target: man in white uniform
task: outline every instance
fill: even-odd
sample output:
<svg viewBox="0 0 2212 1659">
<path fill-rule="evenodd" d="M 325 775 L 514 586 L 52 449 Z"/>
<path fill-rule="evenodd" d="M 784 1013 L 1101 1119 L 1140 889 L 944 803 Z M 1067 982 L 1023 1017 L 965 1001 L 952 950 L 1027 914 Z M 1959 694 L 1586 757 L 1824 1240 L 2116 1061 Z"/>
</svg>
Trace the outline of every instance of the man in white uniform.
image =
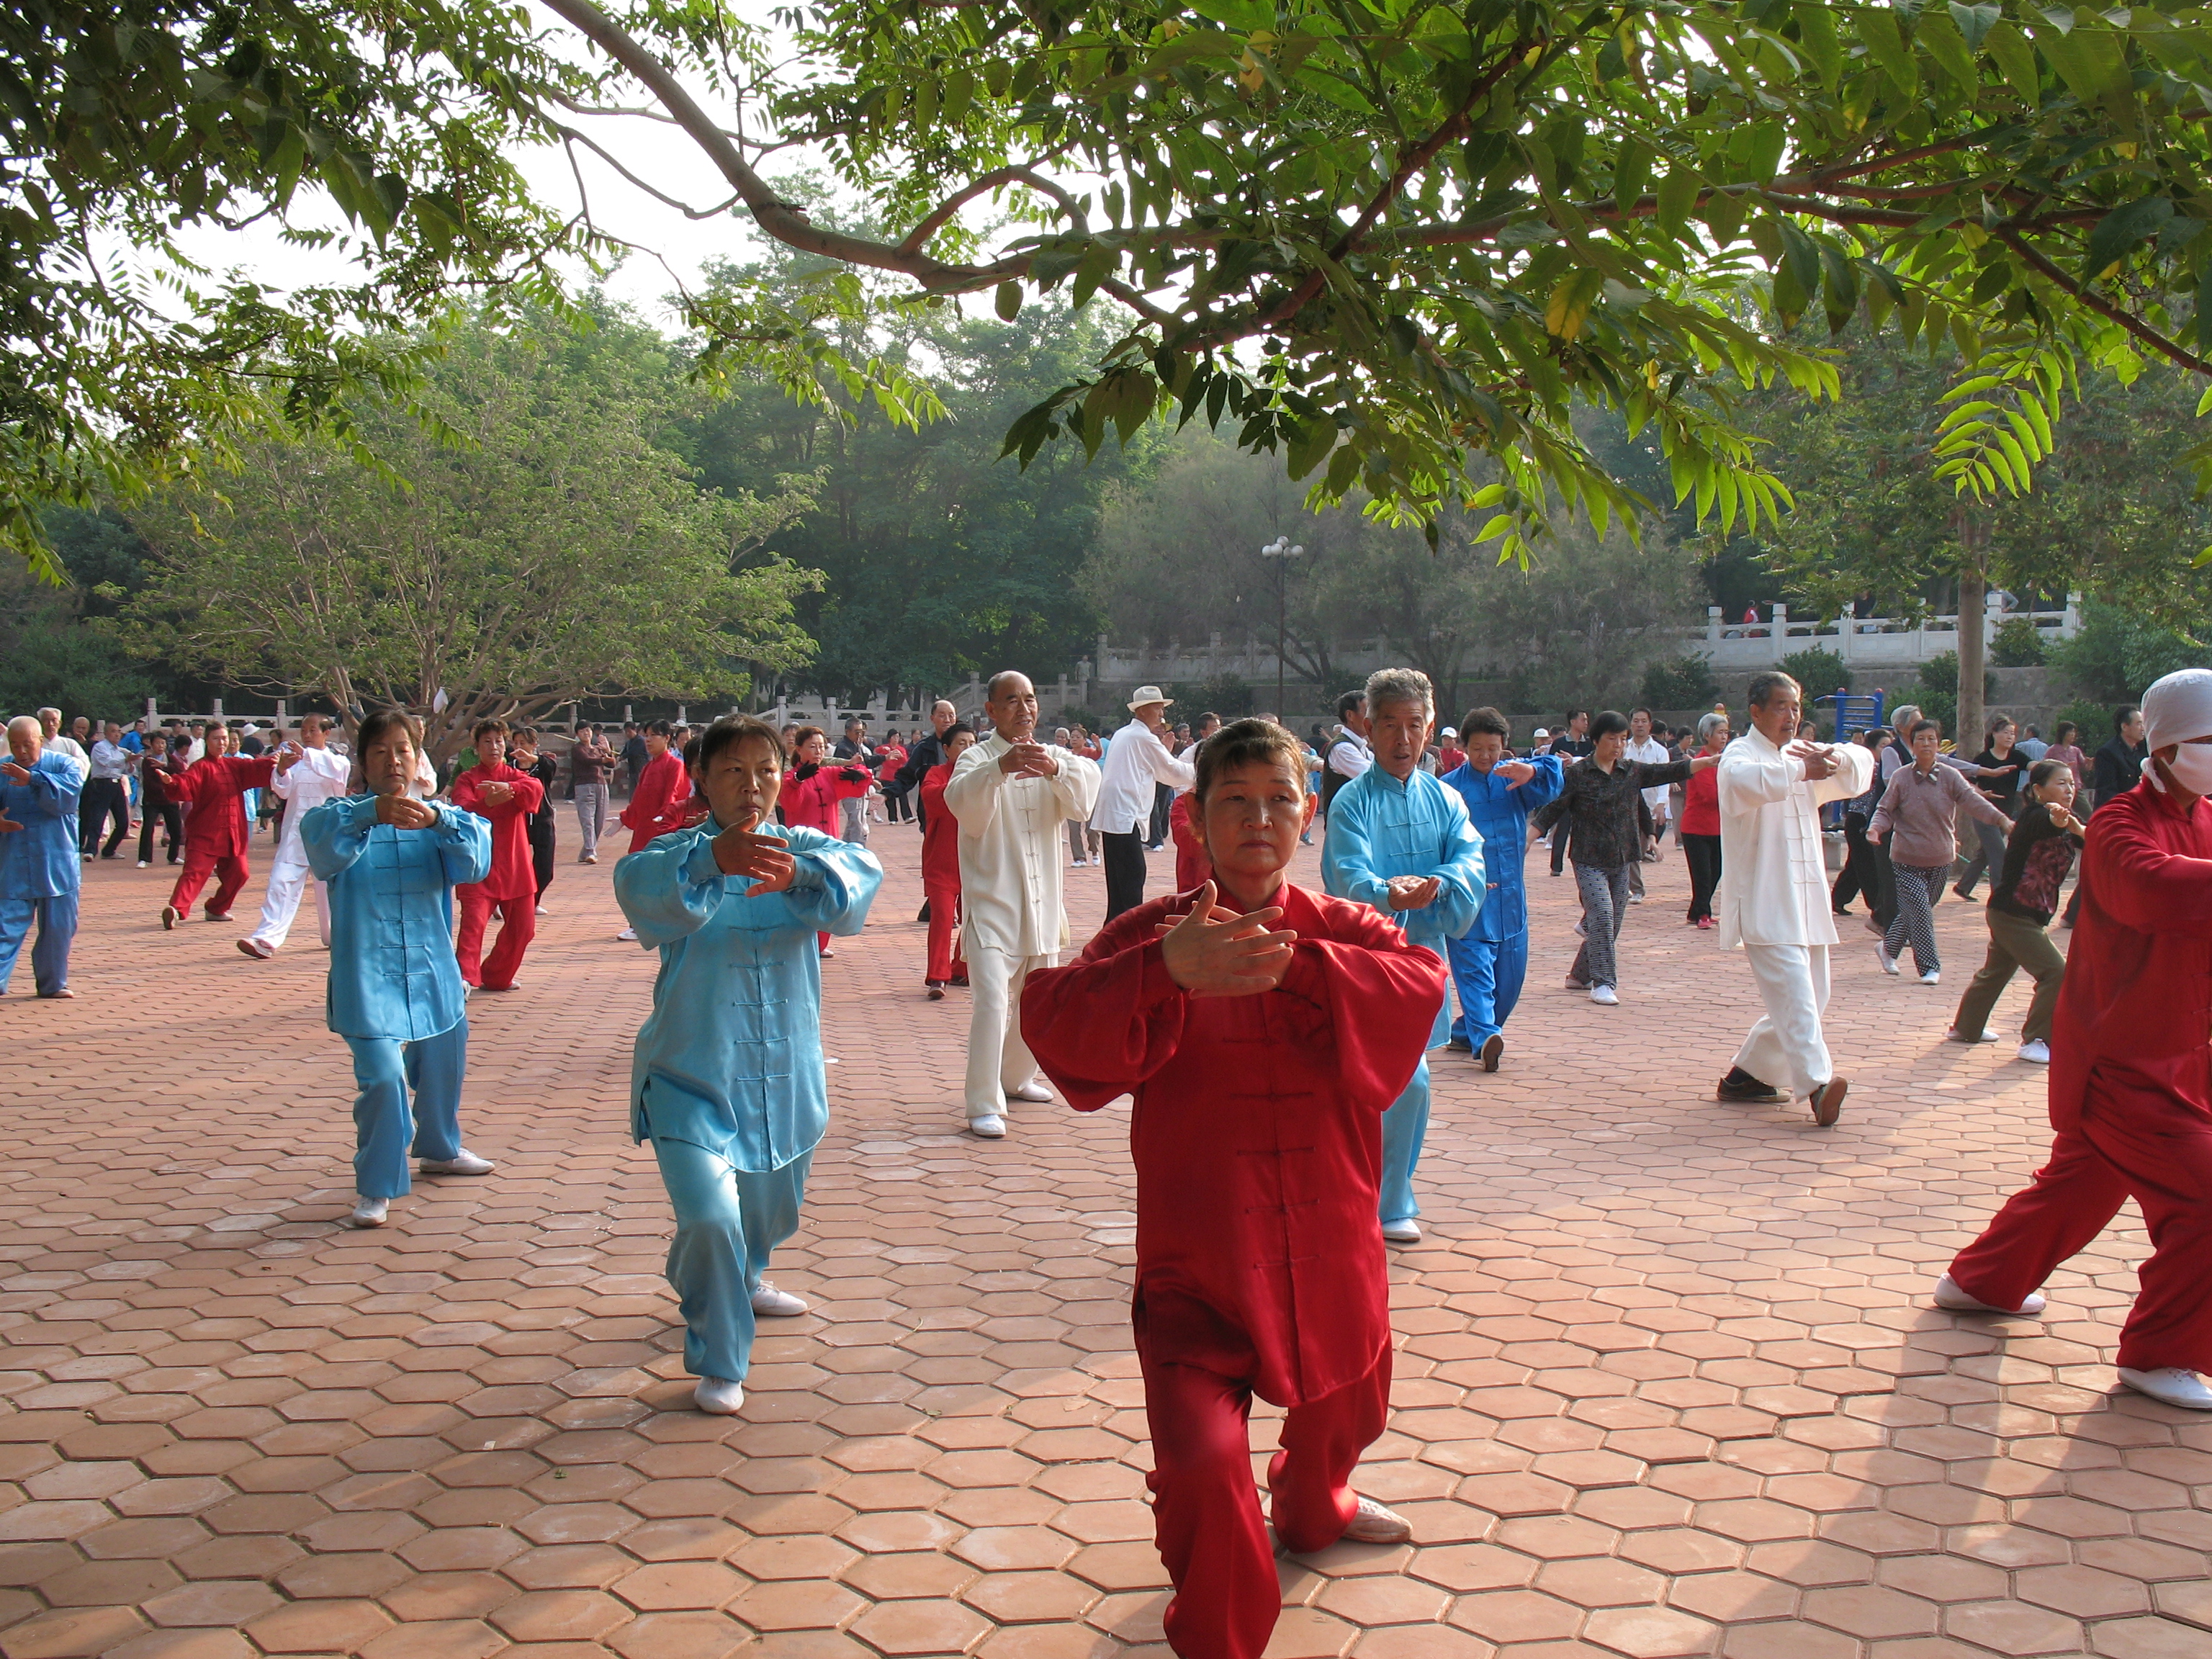
<svg viewBox="0 0 2212 1659">
<path fill-rule="evenodd" d="M 1723 947 L 1743 946 L 1766 1012 L 1747 1036 L 1716 1093 L 1721 1101 L 1771 1103 L 1801 1097 L 1808 1099 L 1815 1121 L 1825 1127 L 1837 1121 L 1849 1080 L 1835 1074 L 1820 1021 L 1829 992 L 1829 952 L 1838 942 L 1830 903 L 1818 808 L 1827 800 L 1848 799 L 1866 791 L 1873 776 L 1874 756 L 1861 744 L 1823 745 L 1796 740 L 1802 692 L 1792 678 L 1771 672 L 1755 676 L 1749 685 L 1751 730 L 1729 744 L 1717 770 L 1723 847 L 1719 920 Z"/>
<path fill-rule="evenodd" d="M 1179 792 L 1194 787 L 1194 763 L 1171 754 L 1163 738 L 1167 728 L 1164 710 L 1171 702 L 1156 685 L 1139 685 L 1127 705 L 1133 718 L 1109 738 L 1102 767 L 1097 807 L 1091 826 L 1100 834 L 1107 895 L 1106 921 L 1142 903 L 1146 867 L 1144 834 L 1153 808 L 1156 785 L 1164 784 Z"/>
<path fill-rule="evenodd" d="M 283 745 L 270 787 L 286 805 L 276 851 L 267 880 L 264 905 L 254 933 L 237 942 L 241 952 L 260 959 L 270 958 L 287 939 L 311 872 L 301 838 L 300 825 L 307 812 L 325 801 L 345 795 L 350 769 L 349 761 L 328 748 L 328 723 L 323 716 L 309 714 L 301 721 L 298 741 Z M 326 884 L 313 880 L 321 941 L 327 949 L 331 939 Z"/>
<path fill-rule="evenodd" d="M 970 1133 L 989 1139 L 1004 1136 L 1006 1099 L 1042 1103 L 1053 1099 L 1019 1031 L 1018 1010 L 1023 988 L 1032 969 L 1054 966 L 1066 934 L 1060 842 L 1063 822 L 1088 818 L 1099 793 L 1099 769 L 1086 758 L 1036 741 L 1037 698 L 1026 676 L 1005 671 L 990 680 L 986 710 L 994 731 L 962 755 L 943 793 L 945 807 L 957 821 L 963 953 L 969 966 L 972 1008 L 964 1106 Z"/>
</svg>

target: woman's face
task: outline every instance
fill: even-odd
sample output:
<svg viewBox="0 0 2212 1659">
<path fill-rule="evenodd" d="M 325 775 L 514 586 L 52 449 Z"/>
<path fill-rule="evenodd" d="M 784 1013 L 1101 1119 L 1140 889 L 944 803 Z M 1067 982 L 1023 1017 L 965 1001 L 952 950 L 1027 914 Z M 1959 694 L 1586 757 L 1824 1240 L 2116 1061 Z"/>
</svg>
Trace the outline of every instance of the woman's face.
<svg viewBox="0 0 2212 1659">
<path fill-rule="evenodd" d="M 2014 743 L 2016 728 L 2008 723 L 1997 728 L 1991 735 L 1991 748 L 1993 752 L 2002 756 L 2008 753 Z"/>
<path fill-rule="evenodd" d="M 1910 741 L 1916 765 L 1924 772 L 1934 766 L 1940 750 L 1940 733 L 1933 728 L 1917 731 Z"/>
<path fill-rule="evenodd" d="M 1611 732 L 1596 739 L 1592 757 L 1601 767 L 1608 770 L 1619 763 L 1623 755 L 1627 739 L 1625 732 Z"/>
<path fill-rule="evenodd" d="M 1714 728 L 1705 740 L 1705 751 L 1708 753 L 1717 753 L 1725 748 L 1731 739 L 1731 730 L 1728 724 L 1723 722 Z"/>
<path fill-rule="evenodd" d="M 2070 805 L 2077 792 L 2077 781 L 2070 768 L 2062 767 L 2058 774 L 2050 782 L 2036 787 L 2033 792 L 2037 799 L 2048 803 L 2063 806 Z"/>
<path fill-rule="evenodd" d="M 799 748 L 798 757 L 800 763 L 819 766 L 826 760 L 829 750 L 828 741 L 823 734 L 817 732 L 809 736 Z"/>
<path fill-rule="evenodd" d="M 1296 852 L 1298 836 L 1310 821 L 1316 803 L 1305 792 L 1302 778 L 1285 759 L 1249 761 L 1211 780 L 1206 797 L 1192 817 L 1201 844 L 1218 871 L 1246 890 L 1262 889 L 1279 876 Z"/>
</svg>

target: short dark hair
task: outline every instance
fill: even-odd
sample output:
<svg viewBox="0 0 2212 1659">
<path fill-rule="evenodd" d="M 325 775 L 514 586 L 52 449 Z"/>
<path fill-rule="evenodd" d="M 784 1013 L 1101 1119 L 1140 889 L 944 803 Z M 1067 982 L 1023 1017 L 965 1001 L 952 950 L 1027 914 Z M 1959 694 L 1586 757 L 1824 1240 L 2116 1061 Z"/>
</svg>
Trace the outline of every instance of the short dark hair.
<svg viewBox="0 0 2212 1659">
<path fill-rule="evenodd" d="M 2061 775 L 2072 776 L 2072 769 L 2065 763 L 2045 759 L 2034 763 L 2029 771 L 2029 787 L 2033 788 L 2043 787 Z"/>
<path fill-rule="evenodd" d="M 692 769 L 703 773 L 722 750 L 750 739 L 767 742 L 781 769 L 788 757 L 780 732 L 772 726 L 751 714 L 727 714 L 715 719 L 694 742 L 689 762 Z"/>
<path fill-rule="evenodd" d="M 230 727 L 227 719 L 216 718 L 203 722 L 194 722 L 196 727 L 206 731 L 228 731 Z"/>
<path fill-rule="evenodd" d="M 1348 691 L 1341 695 L 1337 701 L 1336 710 L 1340 721 L 1359 708 L 1366 702 L 1366 695 L 1364 689 Z"/>
<path fill-rule="evenodd" d="M 1202 806 L 1212 785 L 1222 772 L 1257 761 L 1280 761 L 1295 778 L 1304 779 L 1307 764 L 1294 734 L 1276 723 L 1245 717 L 1224 726 L 1197 746 L 1194 762 L 1195 774 L 1194 793 L 1195 804 Z"/>
<path fill-rule="evenodd" d="M 355 740 L 356 752 L 363 756 L 397 726 L 406 737 L 411 748 L 421 749 L 420 726 L 413 716 L 403 708 L 385 708 L 369 714 L 361 721 Z"/>
<path fill-rule="evenodd" d="M 1940 723 L 1933 720 L 1923 718 L 1912 725 L 1908 733 L 1908 740 L 1915 738 L 1923 731 L 1935 732 L 1940 738 L 1942 728 Z"/>
<path fill-rule="evenodd" d="M 145 741 L 150 743 L 157 741 L 166 745 L 169 740 L 168 735 L 165 731 L 155 730 L 146 734 Z"/>
<path fill-rule="evenodd" d="M 2140 714 L 2140 707 L 2134 705 L 2125 705 L 2116 711 L 2114 718 L 2114 734 L 2116 738 L 2127 722 Z"/>
<path fill-rule="evenodd" d="M 1799 690 L 1802 697 L 1802 686 L 1791 675 L 1772 671 L 1753 676 L 1750 682 L 1747 697 L 1749 707 L 1764 708 L 1779 687 L 1785 685 Z"/>
<path fill-rule="evenodd" d="M 1629 711 L 1631 719 L 1639 713 L 1656 725 L 1656 718 L 1651 709 L 1647 707 L 1639 706 Z"/>
<path fill-rule="evenodd" d="M 1494 735 L 1510 743 L 1511 734 L 1510 722 L 1495 707 L 1483 706 L 1470 710 L 1462 717 L 1459 734 L 1462 743 L 1472 735 L 1479 733 Z"/>
<path fill-rule="evenodd" d="M 2058 743 L 2064 744 L 2071 738 L 2078 734 L 2078 725 L 2071 720 L 2059 722 L 2056 729 L 2055 737 Z"/>
<path fill-rule="evenodd" d="M 1613 733 L 1626 733 L 1629 728 L 1628 719 L 1617 710 L 1600 711 L 1592 720 L 1589 728 L 1589 737 L 1593 743 Z"/>
<path fill-rule="evenodd" d="M 471 742 L 479 739 L 489 732 L 504 736 L 511 735 L 511 729 L 506 720 L 496 718 L 485 718 L 477 721 L 471 730 Z"/>
<path fill-rule="evenodd" d="M 661 736 L 665 738 L 672 738 L 674 733 L 673 723 L 665 718 L 650 721 L 642 729 L 647 734 Z"/>
</svg>

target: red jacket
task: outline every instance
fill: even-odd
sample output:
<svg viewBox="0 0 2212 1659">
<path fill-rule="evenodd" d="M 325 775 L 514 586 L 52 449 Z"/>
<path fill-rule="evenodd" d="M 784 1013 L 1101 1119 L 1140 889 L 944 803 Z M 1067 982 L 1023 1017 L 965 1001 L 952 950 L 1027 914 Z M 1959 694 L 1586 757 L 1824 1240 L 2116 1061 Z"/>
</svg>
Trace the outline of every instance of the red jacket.
<svg viewBox="0 0 2212 1659">
<path fill-rule="evenodd" d="M 492 859 L 489 872 L 482 883 L 470 884 L 488 898 L 501 902 L 534 896 L 537 889 L 526 820 L 544 805 L 544 787 L 536 777 L 503 763 L 496 767 L 480 764 L 454 778 L 448 795 L 455 806 L 488 819 L 491 825 Z M 514 786 L 514 795 L 498 805 L 487 803 L 481 792 L 483 784 L 501 782 Z"/>
<path fill-rule="evenodd" d="M 1134 1322 L 1153 1354 L 1251 1382 L 1260 1396 L 1284 1407 L 1314 1400 L 1365 1375 L 1390 1343 L 1385 1258 L 1377 1218 L 1382 1118 L 1420 1063 L 1446 985 L 1442 963 L 1373 909 L 1286 884 L 1282 925 L 1298 933 L 1293 963 L 1279 988 L 1257 996 L 1192 998 L 1169 979 L 1153 925 L 1188 911 L 1188 896 L 1154 900 L 1114 920 L 1072 964 L 1031 973 L 1022 1001 L 1022 1032 L 1043 1069 L 1078 1110 L 1095 1110 L 1125 1091 L 1135 1095 L 1130 1139 L 1138 1182 Z"/>
<path fill-rule="evenodd" d="M 631 799 L 620 815 L 620 822 L 633 831 L 632 854 L 640 850 L 658 836 L 682 828 L 690 793 L 689 781 L 681 756 L 672 749 L 649 760 L 637 779 Z"/>
<path fill-rule="evenodd" d="M 242 797 L 246 791 L 268 786 L 274 771 L 276 757 L 272 755 L 252 759 L 241 757 L 204 757 L 181 773 L 165 777 L 164 787 L 170 799 L 190 805 L 185 821 L 186 851 L 222 858 L 246 858 L 250 842 Z"/>
<path fill-rule="evenodd" d="M 1212 878 L 1212 865 L 1192 826 L 1194 792 L 1182 791 L 1175 796 L 1170 816 L 1170 837 L 1176 849 L 1176 886 L 1178 892 L 1190 892 Z"/>
<path fill-rule="evenodd" d="M 838 801 L 866 794 L 872 781 L 865 767 L 833 762 L 815 769 L 802 780 L 796 770 L 785 773 L 779 800 L 786 823 L 814 828 L 835 838 L 841 837 Z"/>
<path fill-rule="evenodd" d="M 2078 1125 L 2092 1071 L 2130 1073 L 2142 1086 L 2184 1100 L 2212 1116 L 2212 1087 L 2208 1087 L 2208 1031 L 2212 1031 L 2212 803 L 2198 799 L 2185 812 L 2147 781 L 2099 805 L 2087 823 L 2081 877 L 2081 904 L 2072 936 L 2051 1042 L 2050 1113 L 2054 1127 L 2064 1131 Z"/>
<path fill-rule="evenodd" d="M 959 893 L 961 884 L 958 854 L 958 823 L 953 814 L 943 805 L 944 793 L 954 769 L 949 761 L 926 772 L 920 786 L 920 798 L 926 823 L 922 855 L 922 878 L 926 891 Z"/>
</svg>

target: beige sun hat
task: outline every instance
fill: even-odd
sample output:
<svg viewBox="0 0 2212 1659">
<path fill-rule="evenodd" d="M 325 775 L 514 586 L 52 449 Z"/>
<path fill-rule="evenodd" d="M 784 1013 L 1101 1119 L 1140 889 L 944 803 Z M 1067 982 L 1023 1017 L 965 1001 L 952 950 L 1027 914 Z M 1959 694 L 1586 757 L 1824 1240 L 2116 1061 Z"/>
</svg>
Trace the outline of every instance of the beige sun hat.
<svg viewBox="0 0 2212 1659">
<path fill-rule="evenodd" d="M 1153 685 L 1141 685 L 1137 687 L 1126 706 L 1132 712 L 1149 704 L 1170 705 L 1174 700 L 1166 696 L 1158 686 Z"/>
</svg>

